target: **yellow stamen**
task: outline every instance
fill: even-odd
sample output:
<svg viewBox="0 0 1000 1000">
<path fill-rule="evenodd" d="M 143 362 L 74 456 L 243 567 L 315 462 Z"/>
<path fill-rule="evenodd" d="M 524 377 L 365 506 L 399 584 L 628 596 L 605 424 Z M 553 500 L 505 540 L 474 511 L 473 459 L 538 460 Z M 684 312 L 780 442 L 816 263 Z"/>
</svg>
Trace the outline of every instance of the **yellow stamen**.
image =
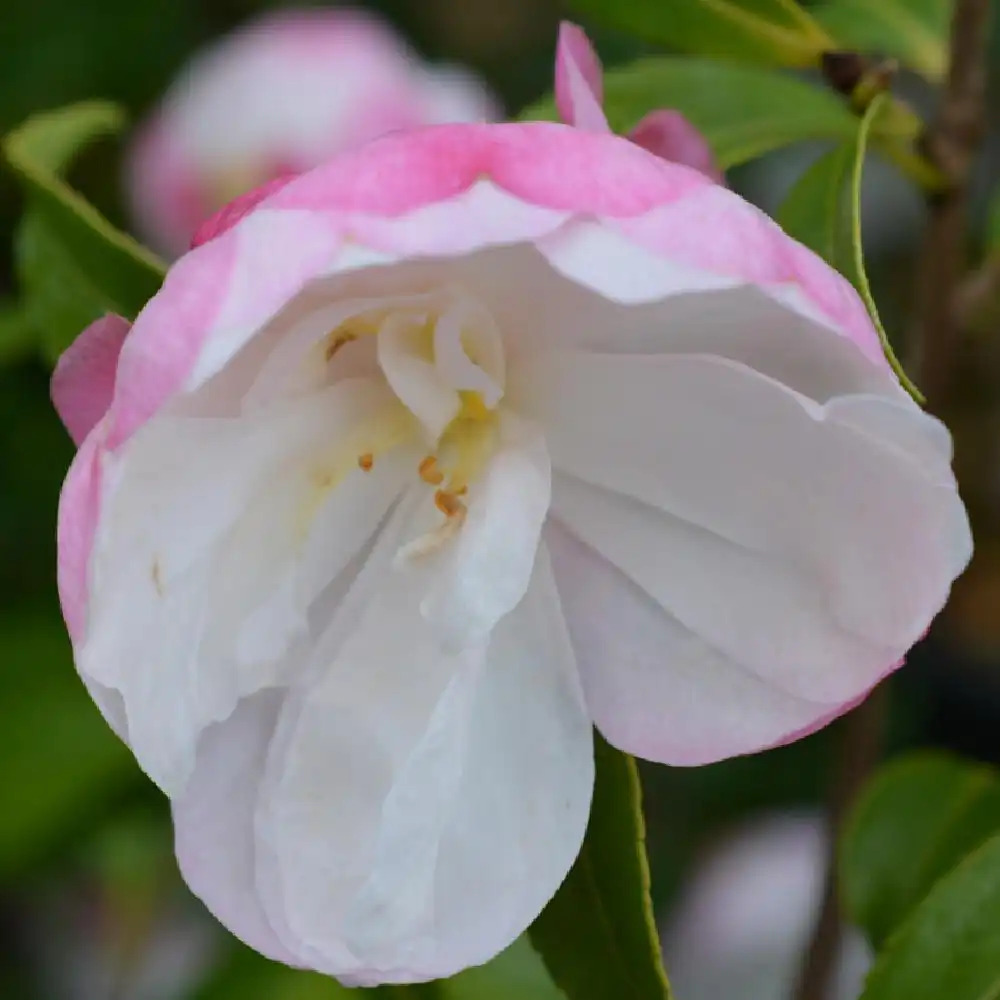
<svg viewBox="0 0 1000 1000">
<path fill-rule="evenodd" d="M 497 433 L 495 420 L 483 421 L 471 420 L 456 420 L 443 438 L 443 443 L 448 449 L 450 459 L 448 486 L 449 491 L 456 495 L 461 495 L 467 491 L 469 484 L 477 480 L 488 462 L 495 448 Z"/>
<path fill-rule="evenodd" d="M 382 315 L 377 312 L 351 317 L 330 332 L 327 336 L 327 346 L 325 350 L 326 361 L 330 361 L 342 347 L 365 336 L 373 335 L 378 332 Z"/>
<path fill-rule="evenodd" d="M 461 409 L 456 419 L 480 422 L 490 420 L 493 416 L 493 411 L 486 406 L 481 392 L 473 390 L 459 390 L 458 394 L 461 401 Z"/>
</svg>

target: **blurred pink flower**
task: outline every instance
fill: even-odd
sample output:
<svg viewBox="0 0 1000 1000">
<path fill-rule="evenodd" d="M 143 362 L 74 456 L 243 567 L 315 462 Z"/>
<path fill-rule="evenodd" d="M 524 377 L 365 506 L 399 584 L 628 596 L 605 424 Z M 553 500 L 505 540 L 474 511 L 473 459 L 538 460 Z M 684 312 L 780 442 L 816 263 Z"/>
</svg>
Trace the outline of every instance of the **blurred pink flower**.
<svg viewBox="0 0 1000 1000">
<path fill-rule="evenodd" d="M 685 1000 L 776 1000 L 792 996 L 806 948 L 820 910 L 827 854 L 827 837 L 820 818 L 807 814 L 774 813 L 741 825 L 719 843 L 693 872 L 692 877 L 663 931 L 663 949 L 673 988 Z M 845 927 L 828 996 L 821 1000 L 855 1000 L 861 994 L 864 978 L 871 962 L 871 952 L 858 930 Z"/>
<path fill-rule="evenodd" d="M 187 881 L 226 925 L 263 954 L 360 984 L 436 979 L 493 957 L 527 927 L 559 885 L 582 844 L 593 782 L 592 722 L 619 748 L 652 760 L 691 766 L 789 741 L 843 713 L 894 667 L 941 607 L 970 554 L 969 528 L 950 468 L 950 435 L 896 383 L 862 302 L 847 281 L 727 188 L 602 130 L 534 123 L 442 126 L 393 133 L 244 199 L 211 222 L 122 340 L 124 320 L 106 319 L 85 331 L 55 372 L 53 399 L 80 447 L 62 492 L 58 530 L 60 595 L 81 676 L 110 723 L 173 802 L 178 859 Z"/>
<path fill-rule="evenodd" d="M 302 173 L 336 153 L 393 130 L 438 123 L 491 120 L 501 113 L 498 104 L 472 73 L 450 66 L 427 66 L 387 25 L 360 11 L 340 7 L 332 10 L 286 10 L 260 18 L 198 55 L 169 90 L 161 105 L 137 132 L 127 165 L 127 185 L 134 218 L 141 234 L 157 249 L 173 257 L 185 251 L 199 223 L 227 201 L 275 176 Z"/>
</svg>

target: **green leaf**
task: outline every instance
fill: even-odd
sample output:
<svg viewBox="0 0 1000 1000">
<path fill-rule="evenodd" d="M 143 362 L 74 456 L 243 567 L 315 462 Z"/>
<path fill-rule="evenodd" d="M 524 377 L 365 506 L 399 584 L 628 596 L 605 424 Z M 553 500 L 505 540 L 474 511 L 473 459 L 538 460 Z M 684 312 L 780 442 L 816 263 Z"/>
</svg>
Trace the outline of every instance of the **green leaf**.
<svg viewBox="0 0 1000 1000">
<path fill-rule="evenodd" d="M 231 957 L 194 996 L 191 1000 L 348 1000 L 356 994 L 329 977 L 292 969 L 270 961 L 245 947 L 234 945 Z M 380 991 L 370 991 L 371 1000 L 384 1000 L 378 996 Z"/>
<path fill-rule="evenodd" d="M 0 299 L 0 366 L 15 363 L 32 354 L 35 346 L 35 332 L 27 315 L 21 307 L 5 299 Z"/>
<path fill-rule="evenodd" d="M 626 0 L 572 0 L 572 7 L 611 26 L 672 48 L 697 54 L 733 57 L 743 60 L 792 67 L 815 67 L 821 53 L 834 47 L 832 41 L 820 25 L 794 0 Z"/>
<path fill-rule="evenodd" d="M 817 159 L 801 176 L 789 192 L 776 215 L 776 220 L 788 234 L 812 249 L 843 274 L 857 286 L 853 240 L 851 193 L 851 176 L 855 160 L 855 143 L 845 143 Z"/>
<path fill-rule="evenodd" d="M 930 893 L 892 937 L 869 975 L 861 1000 L 998 1000 L 1000 996 L 1000 835 L 995 835 L 967 857 L 932 889 Z"/>
<path fill-rule="evenodd" d="M 0 644 L 4 652 L 0 673 L 4 695 L 0 702 L 0 798 L 0 874 L 33 862 L 39 855 L 79 829 L 79 825 L 139 777 L 140 773 L 127 749 L 107 726 L 75 673 L 62 623 L 53 616 L 19 614 L 0 618 Z"/>
<path fill-rule="evenodd" d="M 813 9 L 812 13 L 835 40 L 838 48 L 878 54 L 893 57 L 933 82 L 941 82 L 947 70 L 949 30 L 953 0 L 830 0 Z"/>
<path fill-rule="evenodd" d="M 122 122 L 121 113 L 112 105 L 100 102 L 86 102 L 34 117 L 7 136 L 3 143 L 3 153 L 24 187 L 28 208 L 24 224 L 27 231 L 20 236 L 19 272 L 30 302 L 27 308 L 33 322 L 43 333 L 48 352 L 64 347 L 87 322 L 110 310 L 132 318 L 158 289 L 166 267 L 143 246 L 111 225 L 100 213 L 60 178 L 73 156 L 85 144 L 119 129 Z M 56 286 L 60 279 L 45 273 L 52 266 L 69 283 L 60 295 Z"/>
<path fill-rule="evenodd" d="M 873 101 L 858 124 L 851 142 L 822 157 L 805 172 L 789 193 L 777 214 L 777 220 L 788 233 L 814 250 L 854 284 L 866 305 L 887 359 L 903 386 L 918 403 L 924 402 L 922 395 L 906 374 L 891 347 L 873 298 L 864 265 L 861 232 L 861 186 L 864 162 L 874 123 L 891 98 L 888 94 L 881 94 Z"/>
<path fill-rule="evenodd" d="M 230 958 L 214 976 L 197 991 L 193 1000 L 349 1000 L 362 997 L 366 1000 L 443 1000 L 451 995 L 444 992 L 447 981 L 418 984 L 388 985 L 358 991 L 341 985 L 334 979 L 324 975 L 292 969 L 270 961 L 247 948 L 234 943 Z M 468 1000 L 479 1000 L 469 995 Z"/>
<path fill-rule="evenodd" d="M 532 947 L 527 937 L 522 936 L 503 952 L 485 965 L 469 969 L 439 984 L 442 1000 L 549 1000 L 564 1000 L 564 996 L 552 981 L 539 955 Z"/>
<path fill-rule="evenodd" d="M 666 107 L 679 110 L 704 134 L 721 168 L 726 169 L 795 142 L 808 139 L 851 139 L 857 133 L 857 120 L 841 100 L 831 93 L 790 76 L 765 69 L 717 62 L 693 57 L 680 56 L 643 59 L 605 73 L 605 112 L 614 131 L 626 133 L 650 110 Z M 553 120 L 558 117 L 552 98 L 534 105 L 521 114 L 521 120 Z"/>
<path fill-rule="evenodd" d="M 15 239 L 16 256 L 23 298 L 23 316 L 33 332 L 43 354 L 53 364 L 59 356 L 89 323 L 108 312 L 122 312 L 122 306 L 95 281 L 84 263 L 71 252 L 43 213 L 30 209 L 25 214 L 18 228 Z"/>
<path fill-rule="evenodd" d="M 639 780 L 634 760 L 611 747 L 595 732 L 596 781 L 590 819 L 580 855 L 556 894 L 533 924 L 529 934 L 554 980 L 570 1000 L 664 1000 L 671 995 L 660 957 L 659 942 L 649 894 L 649 878 Z"/>
<path fill-rule="evenodd" d="M 882 769 L 866 790 L 851 814 L 840 844 L 840 890 L 847 913 L 878 948 L 910 914 L 935 883 L 973 849 L 1000 830 L 1000 781 L 994 769 L 938 753 L 919 753 L 894 762 Z"/>
</svg>

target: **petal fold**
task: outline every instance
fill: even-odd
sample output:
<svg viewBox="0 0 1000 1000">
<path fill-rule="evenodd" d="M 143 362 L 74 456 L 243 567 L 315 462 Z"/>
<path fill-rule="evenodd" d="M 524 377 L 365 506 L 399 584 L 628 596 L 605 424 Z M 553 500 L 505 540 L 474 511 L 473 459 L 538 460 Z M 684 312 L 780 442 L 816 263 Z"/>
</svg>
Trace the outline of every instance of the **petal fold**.
<svg viewBox="0 0 1000 1000">
<path fill-rule="evenodd" d="M 240 699 L 265 686 L 285 683 L 309 634 L 308 610 L 322 585 L 333 580 L 365 544 L 400 489 L 413 456 L 383 455 L 369 473 L 358 468 L 357 455 L 374 450 L 365 437 L 367 426 L 377 441 L 384 407 L 394 405 L 389 393 L 364 380 L 347 380 L 319 394 L 287 403 L 256 419 L 211 419 L 161 416 L 144 427 L 106 467 L 102 517 L 91 562 L 91 596 L 85 640 L 77 645 L 77 663 L 84 676 L 123 695 L 131 747 L 142 767 L 169 793 L 180 793 L 193 765 L 196 741 L 207 724 L 226 718 Z M 317 532 L 327 518 L 337 522 L 337 533 Z M 325 558 L 321 569 L 314 565 L 317 551 Z"/>
<path fill-rule="evenodd" d="M 519 605 L 496 626 L 488 645 L 453 653 L 442 651 L 419 611 L 420 589 L 414 575 L 394 571 L 360 612 L 350 610 L 352 626 L 331 661 L 287 706 L 269 763 L 256 826 L 271 878 L 270 901 L 312 965 L 356 986 L 440 978 L 493 957 L 521 933 L 555 891 L 578 852 L 586 824 L 593 779 L 591 728 L 546 555 L 541 552 L 529 591 Z"/>
<path fill-rule="evenodd" d="M 886 420 L 866 421 L 860 407 L 851 408 L 852 424 L 838 419 L 847 403 L 820 405 L 741 365 L 723 359 L 698 356 L 637 357 L 576 354 L 551 367 L 546 434 L 555 468 L 599 490 L 565 492 L 565 515 L 582 539 L 606 556 L 687 627 L 764 679 L 797 697 L 828 704 L 850 700 L 868 688 L 922 636 L 972 552 L 967 520 L 952 477 L 938 464 L 930 469 L 899 450 L 903 441 L 913 437 L 927 451 L 923 427 L 937 425 L 914 407 L 892 417 L 916 426 L 885 441 Z M 558 496 L 554 513 L 564 516 Z"/>
<path fill-rule="evenodd" d="M 549 456 L 539 431 L 509 415 L 502 422 L 500 451 L 491 459 L 482 482 L 473 486 L 468 497 L 468 512 L 464 525 L 430 579 L 428 593 L 420 605 L 423 614 L 446 649 L 459 649 L 485 641 L 496 623 L 520 601 L 529 585 L 542 527 L 551 499 L 551 478 Z"/>
</svg>

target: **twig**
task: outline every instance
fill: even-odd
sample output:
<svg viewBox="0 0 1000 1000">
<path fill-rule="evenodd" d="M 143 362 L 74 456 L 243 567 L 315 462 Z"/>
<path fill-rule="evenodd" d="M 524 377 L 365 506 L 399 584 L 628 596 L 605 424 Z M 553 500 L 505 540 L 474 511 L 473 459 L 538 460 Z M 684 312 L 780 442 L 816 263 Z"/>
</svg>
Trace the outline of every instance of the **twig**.
<svg viewBox="0 0 1000 1000">
<path fill-rule="evenodd" d="M 865 701 L 845 718 L 839 735 L 840 741 L 829 798 L 827 823 L 828 837 L 828 854 L 821 907 L 802 966 L 795 996 L 799 1000 L 827 1000 L 840 952 L 842 937 L 842 920 L 838 892 L 837 838 L 844 821 L 860 789 L 877 764 L 881 756 L 889 706 L 889 682 L 885 681 L 873 690 Z"/>
<path fill-rule="evenodd" d="M 949 390 L 959 325 L 957 296 L 965 251 L 969 175 L 984 130 L 986 69 L 985 54 L 991 0 L 958 0 L 953 13 L 949 71 L 937 118 L 925 137 L 926 154 L 945 176 L 948 185 L 929 201 L 929 218 L 917 267 L 918 306 L 911 334 L 910 351 L 913 370 L 931 408 L 937 408 Z"/>
<path fill-rule="evenodd" d="M 937 116 L 924 139 L 925 154 L 946 180 L 943 189 L 929 197 L 929 219 L 917 267 L 918 304 L 910 343 L 912 363 L 909 367 L 932 409 L 940 408 L 949 388 L 959 327 L 959 290 L 965 247 L 968 180 L 984 129 L 985 57 L 991 0 L 956 0 L 951 27 L 949 70 Z M 822 905 L 794 995 L 797 1000 L 826 1000 L 840 949 L 842 921 L 838 897 L 837 838 L 844 816 L 879 761 L 888 708 L 887 683 L 882 685 L 844 720 L 837 769 L 829 797 L 830 849 Z"/>
<path fill-rule="evenodd" d="M 1000 253 L 992 252 L 975 271 L 965 277 L 958 289 L 956 300 L 956 315 L 959 326 L 962 331 L 975 330 L 982 324 L 984 316 L 990 321 L 995 320 L 1000 312 Z"/>
</svg>

